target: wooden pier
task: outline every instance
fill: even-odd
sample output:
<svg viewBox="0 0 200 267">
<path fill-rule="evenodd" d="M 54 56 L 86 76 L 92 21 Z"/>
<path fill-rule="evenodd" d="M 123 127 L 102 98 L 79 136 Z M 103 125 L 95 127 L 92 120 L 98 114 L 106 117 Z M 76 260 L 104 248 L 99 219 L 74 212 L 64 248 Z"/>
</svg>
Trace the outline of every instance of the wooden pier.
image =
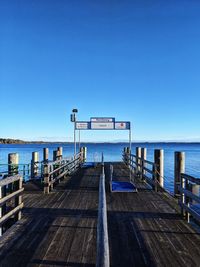
<svg viewBox="0 0 200 267">
<path fill-rule="evenodd" d="M 28 182 L 25 186 L 25 190 L 23 194 L 24 209 L 22 211 L 22 218 L 3 235 L 0 240 L 0 266 L 81 266 L 95 266 L 97 255 L 97 230 L 98 208 L 99 180 L 101 172 L 101 165 L 94 167 L 78 169 L 73 175 L 65 177 L 49 194 L 45 194 L 34 182 Z M 110 252 L 110 266 L 200 266 L 200 235 L 182 216 L 180 207 L 174 199 L 164 192 L 154 190 L 144 181 L 139 176 L 135 181 L 138 191 L 137 193 L 111 193 L 109 183 L 109 171 L 110 163 L 105 163 L 105 170 L 109 248 Z M 113 176 L 115 180 L 128 181 L 130 173 L 129 168 L 123 163 L 113 163 Z"/>
</svg>

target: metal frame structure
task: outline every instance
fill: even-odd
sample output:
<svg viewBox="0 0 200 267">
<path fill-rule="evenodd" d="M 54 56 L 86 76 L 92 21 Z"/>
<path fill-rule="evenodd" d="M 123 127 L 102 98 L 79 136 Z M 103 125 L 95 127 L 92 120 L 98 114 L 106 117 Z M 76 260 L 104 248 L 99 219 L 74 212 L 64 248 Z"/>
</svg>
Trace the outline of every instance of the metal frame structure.
<svg viewBox="0 0 200 267">
<path fill-rule="evenodd" d="M 115 121 L 115 118 L 111 117 L 91 117 L 90 121 L 77 121 L 76 118 L 76 114 L 78 111 L 77 109 L 73 109 L 72 112 L 73 112 L 71 115 L 71 121 L 74 122 L 74 155 L 76 155 L 76 130 L 78 130 L 79 132 L 79 147 L 80 145 L 80 131 L 82 130 L 120 130 L 118 131 L 124 130 L 128 130 L 129 132 L 129 147 L 131 152 L 132 140 L 131 121 Z"/>
</svg>

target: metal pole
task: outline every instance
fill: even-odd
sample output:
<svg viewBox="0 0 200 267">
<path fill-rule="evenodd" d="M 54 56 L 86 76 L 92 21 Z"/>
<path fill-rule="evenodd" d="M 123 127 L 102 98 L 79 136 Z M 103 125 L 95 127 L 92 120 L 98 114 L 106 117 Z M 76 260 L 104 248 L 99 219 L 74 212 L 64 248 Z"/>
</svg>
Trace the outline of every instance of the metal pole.
<svg viewBox="0 0 200 267">
<path fill-rule="evenodd" d="M 79 152 L 80 150 L 80 129 L 79 131 Z"/>
<path fill-rule="evenodd" d="M 131 142 L 132 144 L 131 137 L 131 126 L 130 124 L 129 135 L 129 164 L 131 164 L 131 160 L 130 162 L 131 158 Z M 131 176 L 132 169 L 131 171 L 131 166 L 129 166 L 129 179 L 131 182 L 132 178 L 132 174 Z"/>
<path fill-rule="evenodd" d="M 76 131 L 75 126 L 76 122 L 76 118 L 75 116 L 74 127 L 74 159 L 76 155 Z"/>
</svg>

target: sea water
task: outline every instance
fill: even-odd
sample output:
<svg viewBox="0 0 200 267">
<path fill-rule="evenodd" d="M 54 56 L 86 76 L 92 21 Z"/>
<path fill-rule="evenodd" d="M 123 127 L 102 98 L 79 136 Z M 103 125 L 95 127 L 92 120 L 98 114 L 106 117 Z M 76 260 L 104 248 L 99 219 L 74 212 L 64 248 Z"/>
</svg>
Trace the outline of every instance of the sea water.
<svg viewBox="0 0 200 267">
<path fill-rule="evenodd" d="M 180 151 L 185 152 L 186 160 L 186 173 L 194 176 L 200 178 L 200 143 L 132 143 L 132 153 L 135 154 L 135 147 L 147 147 L 147 160 L 153 161 L 154 153 L 154 149 L 164 149 L 164 174 L 165 182 L 164 184 L 165 188 L 172 192 L 173 192 L 174 177 L 174 151 Z M 63 157 L 69 157 L 73 156 L 74 152 L 74 144 L 70 143 L 70 144 L 51 143 L 49 144 L 0 144 L 0 167 L 0 171 L 6 167 L 1 165 L 2 164 L 7 164 L 8 156 L 9 153 L 19 153 L 19 163 L 22 164 L 30 163 L 32 154 L 33 151 L 39 152 L 40 160 L 42 160 L 43 154 L 43 148 L 48 146 L 49 150 L 49 159 L 52 159 L 53 155 L 53 150 L 56 150 L 59 145 L 63 147 Z M 129 144 L 125 143 L 84 143 L 79 145 L 88 147 L 87 148 L 87 161 L 100 161 L 102 152 L 104 155 L 104 161 L 122 161 L 122 152 L 124 147 L 129 146 Z M 77 150 L 80 148 L 78 143 L 77 145 Z"/>
</svg>

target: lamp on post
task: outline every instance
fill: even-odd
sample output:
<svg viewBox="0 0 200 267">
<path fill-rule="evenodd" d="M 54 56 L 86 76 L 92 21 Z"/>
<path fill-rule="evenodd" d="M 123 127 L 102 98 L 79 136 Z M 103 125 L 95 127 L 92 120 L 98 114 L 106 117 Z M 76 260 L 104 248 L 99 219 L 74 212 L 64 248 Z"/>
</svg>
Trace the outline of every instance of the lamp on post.
<svg viewBox="0 0 200 267">
<path fill-rule="evenodd" d="M 76 155 L 76 126 L 75 128 L 76 120 L 76 113 L 78 113 L 78 109 L 72 109 L 71 120 L 71 122 L 74 122 L 74 159 Z"/>
</svg>

